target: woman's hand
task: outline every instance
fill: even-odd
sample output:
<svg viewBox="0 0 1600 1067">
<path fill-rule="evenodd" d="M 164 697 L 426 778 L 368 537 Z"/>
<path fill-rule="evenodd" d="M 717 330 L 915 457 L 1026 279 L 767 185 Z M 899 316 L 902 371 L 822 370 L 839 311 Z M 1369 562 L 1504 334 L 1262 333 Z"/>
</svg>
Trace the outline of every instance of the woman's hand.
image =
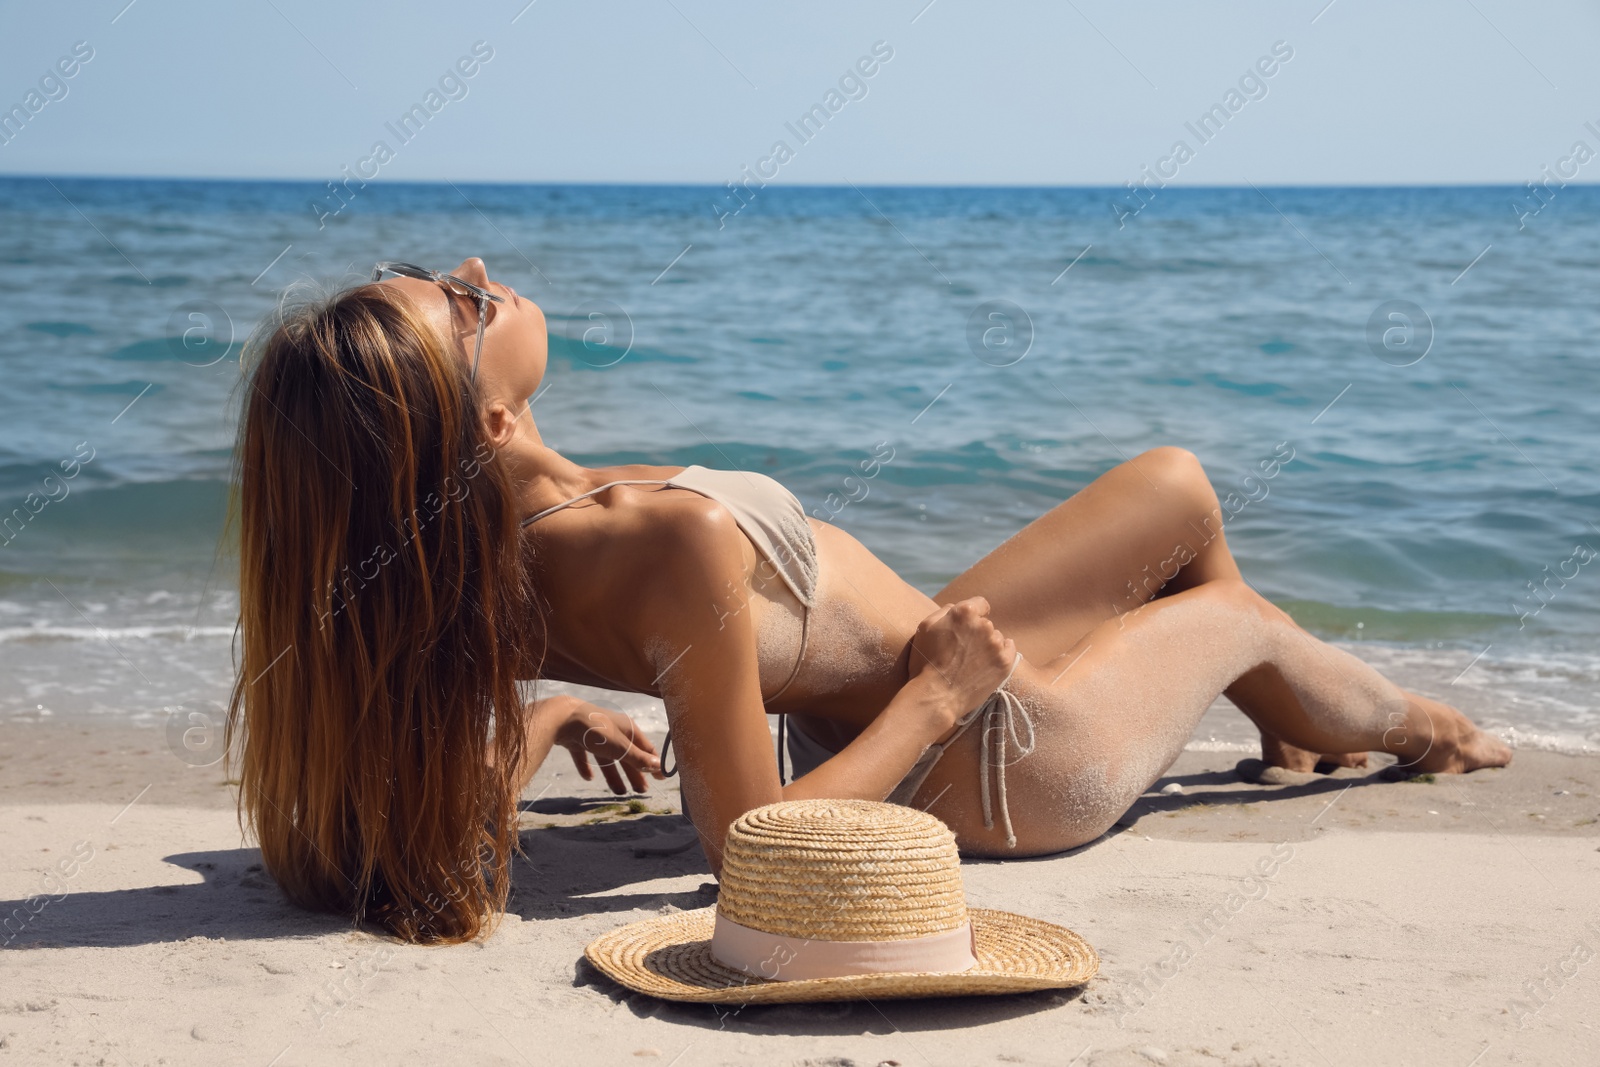
<svg viewBox="0 0 1600 1067">
<path fill-rule="evenodd" d="M 950 719 L 938 733 L 943 734 L 961 716 L 982 704 L 1009 674 L 1017 654 L 1014 642 L 999 632 L 988 618 L 990 605 L 983 597 L 972 597 L 938 609 L 919 624 L 911 644 L 909 675 L 943 694 Z"/>
<path fill-rule="evenodd" d="M 653 745 L 627 714 L 576 701 L 556 735 L 556 743 L 568 750 L 581 777 L 593 781 L 594 773 L 588 758 L 593 754 L 611 790 L 620 796 L 629 792 L 648 792 L 646 773 L 661 781 L 660 759 Z"/>
</svg>

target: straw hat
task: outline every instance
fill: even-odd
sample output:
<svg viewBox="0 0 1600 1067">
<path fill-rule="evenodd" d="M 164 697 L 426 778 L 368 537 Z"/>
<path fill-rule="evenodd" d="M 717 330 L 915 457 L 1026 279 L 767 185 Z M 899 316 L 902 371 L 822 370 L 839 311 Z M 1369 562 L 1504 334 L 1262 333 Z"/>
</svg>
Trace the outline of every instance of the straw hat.
<svg viewBox="0 0 1600 1067">
<path fill-rule="evenodd" d="M 954 836 L 940 820 L 916 809 L 871 801 L 811 800 L 775 803 L 743 814 L 728 830 L 718 905 L 640 921 L 605 934 L 588 945 L 584 954 L 599 969 L 623 986 L 669 1000 L 742 1004 L 1003 993 L 1081 985 L 1096 973 L 1099 961 L 1092 947 L 1068 929 L 1032 918 L 966 906 Z"/>
</svg>

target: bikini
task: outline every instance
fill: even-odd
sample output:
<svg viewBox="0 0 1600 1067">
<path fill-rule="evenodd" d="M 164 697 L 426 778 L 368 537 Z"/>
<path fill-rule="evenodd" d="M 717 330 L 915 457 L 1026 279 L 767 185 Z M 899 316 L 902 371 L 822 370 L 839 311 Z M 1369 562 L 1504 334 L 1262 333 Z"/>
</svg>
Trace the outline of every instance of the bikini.
<svg viewBox="0 0 1600 1067">
<path fill-rule="evenodd" d="M 772 477 L 754 472 L 718 470 L 692 465 L 668 479 L 616 479 L 522 519 L 523 528 L 573 504 L 618 485 L 659 485 L 690 490 L 721 504 L 802 605 L 801 647 L 788 678 L 772 696 L 763 698 L 764 707 L 782 696 L 798 676 L 806 652 L 810 613 L 815 606 L 819 572 L 816 542 L 799 500 Z M 1002 683 L 984 703 L 960 719 L 955 733 L 946 742 L 929 745 L 886 800 L 907 806 L 940 757 L 979 717 L 983 719 L 984 758 L 980 760 L 980 780 L 985 828 L 992 827 L 989 780 L 990 748 L 996 755 L 999 807 L 1010 848 L 1015 846 L 1006 800 L 1005 776 L 1007 740 L 1016 742 L 1021 757 L 1033 750 L 1033 727 L 1027 712 Z M 778 748 L 780 783 L 788 782 L 783 761 L 787 750 L 797 779 L 836 754 L 798 726 L 788 729 L 786 715 L 779 713 Z M 671 739 L 670 729 L 661 751 L 663 773 L 672 777 L 678 768 L 666 769 Z M 1026 740 L 1019 734 L 1018 721 L 1026 727 Z"/>
</svg>

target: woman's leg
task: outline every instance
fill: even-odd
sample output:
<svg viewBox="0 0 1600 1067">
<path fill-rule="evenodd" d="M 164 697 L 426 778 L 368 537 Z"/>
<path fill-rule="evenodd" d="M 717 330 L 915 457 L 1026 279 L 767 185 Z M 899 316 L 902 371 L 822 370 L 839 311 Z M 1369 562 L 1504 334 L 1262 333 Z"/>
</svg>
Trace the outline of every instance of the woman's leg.
<svg viewBox="0 0 1600 1067">
<path fill-rule="evenodd" d="M 1048 853 L 1083 844 L 1105 832 L 1174 761 L 1213 699 L 1250 672 L 1269 666 L 1293 698 L 1248 710 L 1261 729 L 1309 751 L 1389 751 L 1420 770 L 1459 772 L 1508 763 L 1511 750 L 1444 705 L 1411 698 L 1359 659 L 1314 639 L 1241 581 L 1220 579 L 1159 600 L 1132 616 L 1106 621 L 1089 632 L 1067 668 L 1053 679 L 1049 669 L 1020 668 L 1010 687 L 1032 714 L 1035 737 L 1034 751 L 1021 757 L 1013 745 L 1006 772 L 1008 803 L 1019 845 L 1008 850 L 1001 827 L 984 828 L 979 788 L 980 730 L 971 730 L 954 744 L 918 792 L 917 801 L 951 825 L 963 847 L 978 853 L 1013 856 Z"/>
<path fill-rule="evenodd" d="M 939 605 L 980 594 L 989 600 L 995 625 L 1015 641 L 1030 662 L 1042 664 L 1073 647 L 1096 625 L 1136 609 L 1162 593 L 1174 593 L 1212 580 L 1241 577 L 1222 531 L 1220 506 L 1197 458 L 1181 448 L 1156 448 L 1118 465 L 1008 539 L 933 596 Z"/>
<path fill-rule="evenodd" d="M 978 594 L 990 601 L 994 623 L 1035 664 L 1064 666 L 1086 634 L 1101 623 L 1143 608 L 1150 601 L 1219 580 L 1242 580 L 1222 528 L 1223 513 L 1216 494 L 1198 459 L 1185 449 L 1166 447 L 1147 451 L 1113 469 L 997 547 L 933 598 L 942 605 Z M 1294 692 L 1274 669 L 1267 666 L 1236 679 L 1225 694 L 1258 724 L 1273 719 L 1278 709 L 1293 712 Z M 1310 771 L 1320 760 L 1364 767 L 1365 752 L 1325 755 L 1293 746 L 1262 728 L 1263 759 L 1269 764 Z"/>
</svg>

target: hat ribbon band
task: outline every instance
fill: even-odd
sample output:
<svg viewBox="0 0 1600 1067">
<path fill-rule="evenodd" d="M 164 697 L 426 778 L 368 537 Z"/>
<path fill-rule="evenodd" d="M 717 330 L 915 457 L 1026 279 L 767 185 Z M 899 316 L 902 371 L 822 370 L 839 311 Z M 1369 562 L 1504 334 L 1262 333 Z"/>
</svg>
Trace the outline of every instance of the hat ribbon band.
<svg viewBox="0 0 1600 1067">
<path fill-rule="evenodd" d="M 726 918 L 720 912 L 716 914 L 710 953 L 720 963 L 766 980 L 783 981 L 830 978 L 879 973 L 957 973 L 976 967 L 975 940 L 970 921 L 954 929 L 914 938 L 884 941 L 835 941 L 788 937 L 749 928 Z"/>
</svg>

